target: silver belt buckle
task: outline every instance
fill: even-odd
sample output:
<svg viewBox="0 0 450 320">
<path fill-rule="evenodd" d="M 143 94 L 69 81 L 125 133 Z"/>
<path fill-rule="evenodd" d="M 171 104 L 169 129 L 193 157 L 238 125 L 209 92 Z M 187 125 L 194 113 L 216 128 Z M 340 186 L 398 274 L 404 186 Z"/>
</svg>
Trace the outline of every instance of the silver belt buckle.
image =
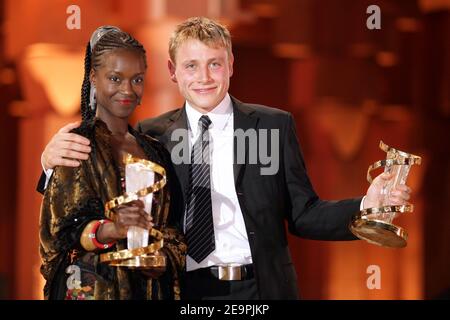
<svg viewBox="0 0 450 320">
<path fill-rule="evenodd" d="M 229 280 L 227 281 L 234 280 L 242 280 L 243 276 L 242 271 L 241 264 L 230 264 L 228 265 L 218 265 L 218 276 L 219 280 Z"/>
</svg>

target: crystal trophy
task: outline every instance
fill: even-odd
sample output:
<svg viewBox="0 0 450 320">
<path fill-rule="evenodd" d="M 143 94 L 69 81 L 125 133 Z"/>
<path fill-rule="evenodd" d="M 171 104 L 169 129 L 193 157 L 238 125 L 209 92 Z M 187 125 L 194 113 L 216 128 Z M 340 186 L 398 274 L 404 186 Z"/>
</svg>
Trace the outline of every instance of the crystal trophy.
<svg viewBox="0 0 450 320">
<path fill-rule="evenodd" d="M 105 214 L 108 219 L 114 220 L 114 213 L 113 209 L 121 205 L 136 200 L 141 200 L 144 204 L 144 209 L 149 215 L 157 204 L 153 204 L 154 197 L 154 193 L 164 187 L 166 183 L 166 173 L 164 168 L 153 162 L 143 159 L 136 158 L 129 154 L 124 155 L 125 175 L 125 185 L 126 193 L 109 201 L 105 205 Z M 148 230 L 138 227 L 129 227 L 127 234 L 127 249 L 104 253 L 100 255 L 100 262 L 108 264 L 112 266 L 146 269 L 164 268 L 166 265 L 166 260 L 165 256 L 159 254 L 158 250 L 163 247 L 163 237 L 162 232 L 154 228 Z M 153 241 L 149 245 L 149 238 Z M 159 175 L 159 179 L 155 178 Z"/>
<path fill-rule="evenodd" d="M 378 168 L 384 167 L 384 172 L 389 173 L 393 173 L 393 178 L 386 182 L 381 191 L 383 196 L 377 207 L 361 210 L 360 213 L 353 217 L 350 225 L 350 229 L 353 234 L 359 238 L 380 246 L 399 248 L 406 246 L 408 235 L 405 229 L 397 225 L 393 224 L 393 220 L 403 213 L 412 212 L 414 208 L 412 204 L 400 205 L 392 205 L 390 201 L 391 190 L 399 185 L 405 185 L 410 170 L 412 165 L 420 165 L 421 161 L 421 157 L 392 148 L 380 141 L 379 148 L 386 152 L 386 159 L 378 161 L 371 165 L 368 170 L 367 177 L 368 182 L 372 183 L 371 172 Z"/>
</svg>

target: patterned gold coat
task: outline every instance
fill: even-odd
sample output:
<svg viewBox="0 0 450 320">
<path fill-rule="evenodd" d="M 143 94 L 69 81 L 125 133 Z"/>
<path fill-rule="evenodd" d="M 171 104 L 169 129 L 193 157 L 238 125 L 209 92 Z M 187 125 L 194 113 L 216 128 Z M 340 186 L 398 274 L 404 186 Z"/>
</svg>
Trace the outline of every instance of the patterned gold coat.
<svg viewBox="0 0 450 320">
<path fill-rule="evenodd" d="M 186 248 L 179 230 L 177 212 L 170 210 L 170 191 L 174 192 L 173 184 L 174 176 L 169 154 L 159 142 L 134 130 L 129 126 L 129 131 L 135 138 L 149 160 L 159 164 L 167 170 L 167 183 L 165 187 L 154 194 L 152 214 L 155 227 L 164 233 L 164 245 L 162 249 L 167 257 L 167 270 L 157 279 L 152 279 L 144 275 L 141 271 L 107 266 L 99 262 L 99 255 L 107 251 L 86 252 L 80 244 L 80 237 L 84 228 L 90 221 L 104 218 L 104 203 L 124 193 L 121 183 L 119 167 L 114 159 L 110 143 L 111 133 L 104 122 L 96 118 L 73 131 L 90 139 L 92 150 L 88 160 L 82 162 L 78 168 L 64 167 L 56 167 L 45 192 L 41 208 L 40 225 L 40 252 L 42 260 L 41 272 L 46 280 L 44 294 L 47 299 L 179 299 L 179 277 L 184 268 Z M 108 250 L 118 250 L 127 248 L 125 238 Z"/>
</svg>

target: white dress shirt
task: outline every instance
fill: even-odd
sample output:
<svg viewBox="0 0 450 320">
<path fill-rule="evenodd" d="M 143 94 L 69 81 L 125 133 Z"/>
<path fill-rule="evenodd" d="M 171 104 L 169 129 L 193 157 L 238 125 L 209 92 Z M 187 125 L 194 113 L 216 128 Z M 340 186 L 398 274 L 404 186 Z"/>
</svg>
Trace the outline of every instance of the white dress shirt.
<svg viewBox="0 0 450 320">
<path fill-rule="evenodd" d="M 247 264 L 252 263 L 252 259 L 247 234 L 241 209 L 238 200 L 235 187 L 233 168 L 233 144 L 234 124 L 232 103 L 228 93 L 220 104 L 211 111 L 206 114 L 212 122 L 209 128 L 210 143 L 209 141 L 211 172 L 211 187 L 212 207 L 215 237 L 215 250 L 200 263 L 195 262 L 191 257 L 187 256 L 186 266 L 188 271 L 215 265 L 231 263 Z M 186 102 L 186 110 L 189 129 L 190 149 L 200 134 L 198 127 L 198 121 L 203 114 L 196 110 Z"/>
</svg>

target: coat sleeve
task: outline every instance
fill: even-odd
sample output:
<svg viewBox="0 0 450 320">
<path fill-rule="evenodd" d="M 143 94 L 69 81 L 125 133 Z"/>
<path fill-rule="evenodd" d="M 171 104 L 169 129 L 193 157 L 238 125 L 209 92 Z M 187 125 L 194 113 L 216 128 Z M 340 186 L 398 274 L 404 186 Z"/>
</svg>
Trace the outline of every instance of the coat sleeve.
<svg viewBox="0 0 450 320">
<path fill-rule="evenodd" d="M 100 219 L 103 215 L 103 206 L 91 181 L 90 166 L 90 160 L 82 162 L 80 166 L 75 168 L 65 167 L 56 167 L 45 192 L 41 208 L 40 221 L 40 252 L 42 260 L 41 272 L 47 281 L 51 280 L 61 260 L 66 257 L 69 250 L 73 249 L 84 250 L 80 244 L 80 235 L 87 223 L 95 219 Z"/>
<path fill-rule="evenodd" d="M 286 182 L 287 191 L 288 215 L 287 219 L 290 232 L 305 238 L 321 240 L 353 240 L 358 239 L 349 231 L 349 223 L 353 215 L 359 211 L 359 206 L 362 198 L 350 199 L 335 201 L 327 201 L 321 200 L 315 192 L 308 176 L 303 156 L 298 140 L 294 121 L 291 114 L 287 114 L 283 143 L 284 171 Z"/>
</svg>

